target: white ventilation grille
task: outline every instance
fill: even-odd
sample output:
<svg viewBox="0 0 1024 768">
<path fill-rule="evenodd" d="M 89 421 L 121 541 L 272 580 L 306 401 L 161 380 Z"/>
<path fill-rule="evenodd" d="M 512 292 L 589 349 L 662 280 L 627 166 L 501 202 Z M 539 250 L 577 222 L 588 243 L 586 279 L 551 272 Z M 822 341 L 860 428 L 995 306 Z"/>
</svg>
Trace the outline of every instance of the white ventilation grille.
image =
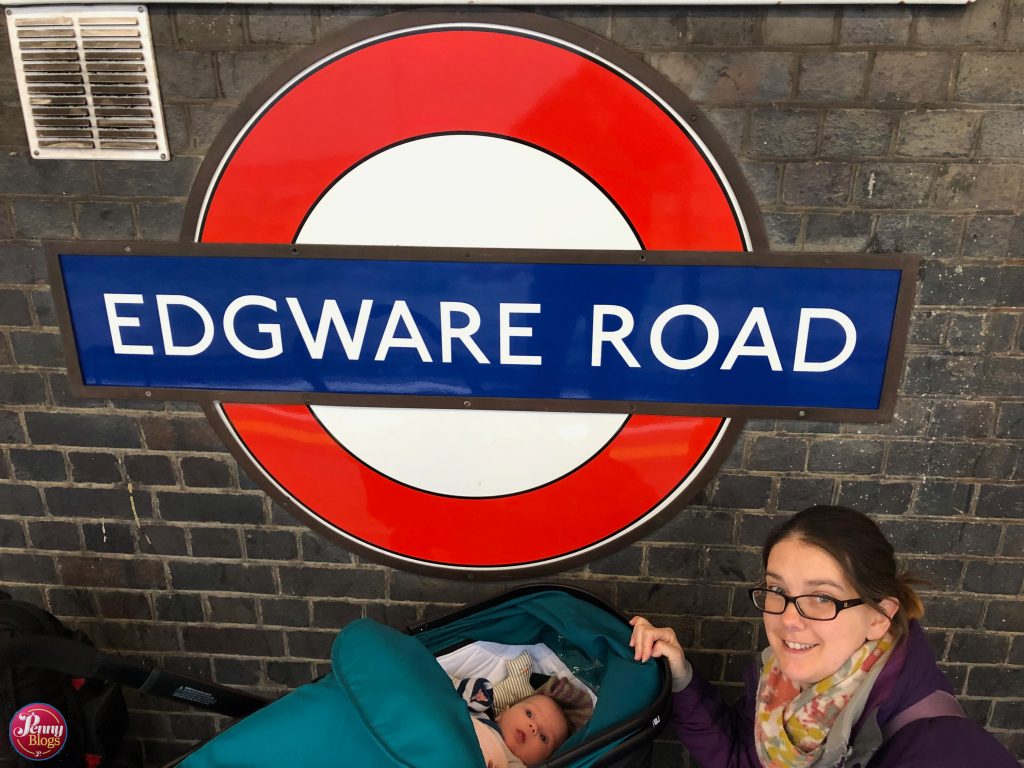
<svg viewBox="0 0 1024 768">
<path fill-rule="evenodd" d="M 6 9 L 6 14 L 23 112 L 33 157 L 57 159 L 102 159 L 165 160 L 169 158 L 147 13 L 144 6 L 47 6 Z"/>
</svg>

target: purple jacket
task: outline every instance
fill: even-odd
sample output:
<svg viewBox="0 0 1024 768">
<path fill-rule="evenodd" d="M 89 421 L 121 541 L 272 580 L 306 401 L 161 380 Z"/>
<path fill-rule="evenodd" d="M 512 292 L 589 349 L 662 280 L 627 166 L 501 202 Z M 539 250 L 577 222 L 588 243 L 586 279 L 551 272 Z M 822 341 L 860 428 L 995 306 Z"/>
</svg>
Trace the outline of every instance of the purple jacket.
<svg viewBox="0 0 1024 768">
<path fill-rule="evenodd" d="M 936 768 L 973 765 L 988 768 L 1019 768 L 1017 761 L 983 728 L 964 717 L 938 717 L 911 721 L 876 748 L 864 766 L 854 760 L 869 739 L 881 740 L 879 729 L 901 712 L 938 689 L 952 693 L 952 688 L 937 666 L 924 632 L 916 622 L 912 622 L 908 637 L 898 646 L 878 677 L 866 703 L 863 715 L 851 734 L 854 756 L 846 768 Z M 745 676 L 745 693 L 734 706 L 725 705 L 715 687 L 695 673 L 688 687 L 674 694 L 672 722 L 678 736 L 702 768 L 762 768 L 753 743 L 757 672 L 753 664 Z"/>
</svg>

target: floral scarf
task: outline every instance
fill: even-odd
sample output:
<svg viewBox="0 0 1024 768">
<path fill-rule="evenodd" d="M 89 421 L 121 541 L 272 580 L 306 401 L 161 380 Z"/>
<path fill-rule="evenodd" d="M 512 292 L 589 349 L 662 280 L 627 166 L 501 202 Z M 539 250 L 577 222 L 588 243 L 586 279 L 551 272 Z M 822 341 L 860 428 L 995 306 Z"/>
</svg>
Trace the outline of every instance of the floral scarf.
<svg viewBox="0 0 1024 768">
<path fill-rule="evenodd" d="M 881 640 L 865 642 L 833 675 L 801 691 L 795 684 L 784 676 L 774 654 L 767 656 L 758 684 L 755 719 L 755 745 L 763 768 L 809 768 L 823 754 L 825 741 L 838 716 L 876 665 L 885 663 L 893 647 L 892 638 L 887 634 Z"/>
</svg>

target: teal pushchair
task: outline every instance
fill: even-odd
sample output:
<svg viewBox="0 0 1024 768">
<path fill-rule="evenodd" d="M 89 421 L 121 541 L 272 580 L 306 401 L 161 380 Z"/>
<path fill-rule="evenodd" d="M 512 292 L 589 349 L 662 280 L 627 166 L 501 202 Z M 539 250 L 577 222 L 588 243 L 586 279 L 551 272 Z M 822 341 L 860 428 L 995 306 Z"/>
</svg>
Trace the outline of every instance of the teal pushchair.
<svg viewBox="0 0 1024 768">
<path fill-rule="evenodd" d="M 113 681 L 205 709 L 241 718 L 173 764 L 182 768 L 279 768 L 283 765 L 301 765 L 305 768 L 482 768 L 483 759 L 467 708 L 442 665 L 449 659 L 495 645 L 542 648 L 595 701 L 591 715 L 542 766 L 549 768 L 641 768 L 650 765 L 654 738 L 670 712 L 670 675 L 664 662 L 637 664 L 629 647 L 630 628 L 623 616 L 594 596 L 577 589 L 545 585 L 517 589 L 409 628 L 408 635 L 369 620 L 357 620 L 340 631 L 332 647 L 330 673 L 271 702 L 239 691 L 172 674 L 134 667 L 92 649 L 77 651 L 74 665 L 65 648 L 60 649 L 63 671 Z"/>
<path fill-rule="evenodd" d="M 579 681 L 596 693 L 596 705 L 588 721 L 544 764 L 547 768 L 630 767 L 649 766 L 654 736 L 668 712 L 671 679 L 664 664 L 637 664 L 628 645 L 630 630 L 623 617 L 590 594 L 561 587 L 532 587 L 516 590 L 411 628 L 408 636 L 368 620 L 355 621 L 340 632 L 332 648 L 332 670 L 319 681 L 303 686 L 232 726 L 184 759 L 180 768 L 215 768 L 296 765 L 312 768 L 408 766 L 418 768 L 480 768 L 483 759 L 463 701 L 436 658 L 479 641 L 519 646 L 541 643 L 557 655 Z"/>
</svg>

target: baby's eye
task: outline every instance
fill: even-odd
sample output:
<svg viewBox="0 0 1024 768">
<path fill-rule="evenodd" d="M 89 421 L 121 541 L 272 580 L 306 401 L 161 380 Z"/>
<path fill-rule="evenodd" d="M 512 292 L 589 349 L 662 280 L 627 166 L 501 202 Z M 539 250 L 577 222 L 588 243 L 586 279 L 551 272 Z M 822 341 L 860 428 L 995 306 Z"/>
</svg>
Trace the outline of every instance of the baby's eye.
<svg viewBox="0 0 1024 768">
<path fill-rule="evenodd" d="M 548 736 L 545 734 L 541 734 L 540 738 L 542 742 L 546 744 L 548 741 Z"/>
<path fill-rule="evenodd" d="M 532 710 L 528 709 L 526 709 L 526 713 L 527 717 L 532 719 L 533 715 Z"/>
</svg>

